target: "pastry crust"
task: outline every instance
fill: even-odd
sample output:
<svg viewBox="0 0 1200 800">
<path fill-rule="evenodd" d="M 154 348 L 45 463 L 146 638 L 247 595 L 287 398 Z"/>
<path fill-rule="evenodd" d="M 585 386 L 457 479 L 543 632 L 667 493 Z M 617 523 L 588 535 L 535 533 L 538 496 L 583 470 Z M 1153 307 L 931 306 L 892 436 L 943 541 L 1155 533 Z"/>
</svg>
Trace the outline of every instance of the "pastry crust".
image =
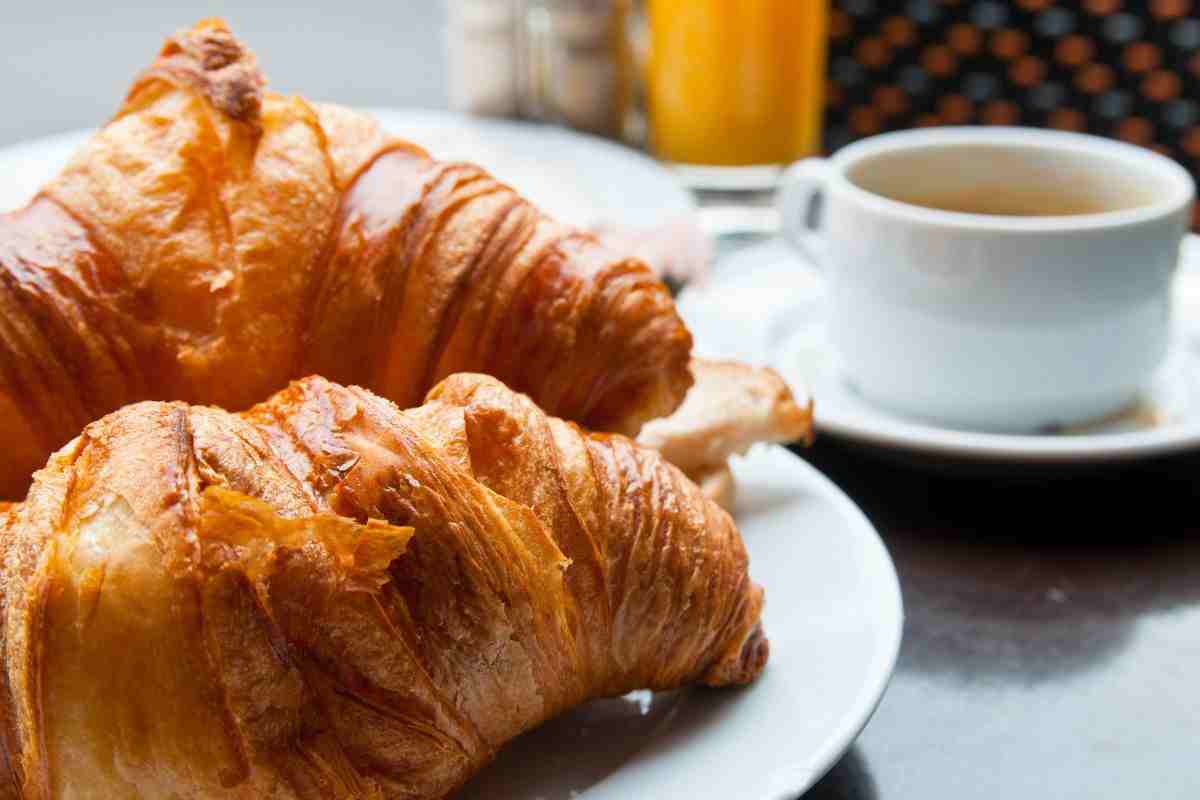
<svg viewBox="0 0 1200 800">
<path fill-rule="evenodd" d="M 762 670 L 769 650 L 759 623 L 763 597 L 748 575 L 746 552 L 731 519 L 663 458 L 618 435 L 586 435 L 484 375 L 457 375 L 438 385 L 423 406 L 406 412 L 365 390 L 307 378 L 241 415 L 180 403 L 140 402 L 92 423 L 39 472 L 27 500 L 1 518 L 0 741 L 7 768 L 0 776 L 0 798 L 440 798 L 457 788 L 511 738 L 585 699 L 695 683 L 726 685 L 749 682 Z"/>
<path fill-rule="evenodd" d="M 136 80 L 120 110 L 26 208 L 0 216 L 0 434 L 9 449 L 0 466 L 0 496 L 22 497 L 31 472 L 89 421 L 129 403 L 153 398 L 245 408 L 306 373 L 363 385 L 403 405 L 414 405 L 439 380 L 458 371 L 484 371 L 529 394 L 548 411 L 596 429 L 635 434 L 644 421 L 672 412 L 686 394 L 691 340 L 665 287 L 639 260 L 610 253 L 591 234 L 559 224 L 474 165 L 435 162 L 419 147 L 384 133 L 374 121 L 354 111 L 266 91 L 252 55 L 219 20 L 208 20 L 171 38 L 154 64 Z"/>
</svg>

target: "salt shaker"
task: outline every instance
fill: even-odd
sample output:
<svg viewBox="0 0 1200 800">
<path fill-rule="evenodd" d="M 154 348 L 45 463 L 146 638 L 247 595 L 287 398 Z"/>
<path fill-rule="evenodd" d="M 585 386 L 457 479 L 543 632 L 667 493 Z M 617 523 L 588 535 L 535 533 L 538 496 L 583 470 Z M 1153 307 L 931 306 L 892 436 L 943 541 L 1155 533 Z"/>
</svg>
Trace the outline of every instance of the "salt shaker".
<svg viewBox="0 0 1200 800">
<path fill-rule="evenodd" d="M 517 78 L 520 61 L 518 50 L 523 39 L 518 33 L 524 0 L 446 0 L 447 14 L 446 44 L 449 72 L 450 105 L 455 109 L 483 115 L 514 116 L 519 111 Z"/>
</svg>

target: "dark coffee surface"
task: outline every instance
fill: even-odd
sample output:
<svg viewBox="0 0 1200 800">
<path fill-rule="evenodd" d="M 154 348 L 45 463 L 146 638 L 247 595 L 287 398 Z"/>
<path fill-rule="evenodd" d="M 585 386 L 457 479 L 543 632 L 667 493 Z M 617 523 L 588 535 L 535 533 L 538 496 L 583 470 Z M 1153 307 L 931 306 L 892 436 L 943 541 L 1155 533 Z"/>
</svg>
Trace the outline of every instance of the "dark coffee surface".
<svg viewBox="0 0 1200 800">
<path fill-rule="evenodd" d="M 889 199 L 924 208 L 962 213 L 1024 217 L 1031 216 L 1071 216 L 1102 213 L 1115 209 L 1091 196 L 1065 193 L 1050 189 L 1014 187 L 984 191 L 967 189 L 934 193 L 923 192 L 918 189 L 906 192 L 881 193 Z"/>
</svg>

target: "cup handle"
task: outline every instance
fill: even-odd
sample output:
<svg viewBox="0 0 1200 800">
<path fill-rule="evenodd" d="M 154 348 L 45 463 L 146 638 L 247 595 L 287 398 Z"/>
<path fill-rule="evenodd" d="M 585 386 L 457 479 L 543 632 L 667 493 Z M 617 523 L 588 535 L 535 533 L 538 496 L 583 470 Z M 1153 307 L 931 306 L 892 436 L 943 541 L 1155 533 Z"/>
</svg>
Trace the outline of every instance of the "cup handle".
<svg viewBox="0 0 1200 800">
<path fill-rule="evenodd" d="M 832 169 L 825 158 L 811 157 L 794 163 L 785 171 L 780 180 L 776 200 L 782 234 L 786 240 L 816 267 L 824 267 L 826 260 L 827 244 L 820 226 L 814 218 L 814 209 L 823 192 Z"/>
</svg>

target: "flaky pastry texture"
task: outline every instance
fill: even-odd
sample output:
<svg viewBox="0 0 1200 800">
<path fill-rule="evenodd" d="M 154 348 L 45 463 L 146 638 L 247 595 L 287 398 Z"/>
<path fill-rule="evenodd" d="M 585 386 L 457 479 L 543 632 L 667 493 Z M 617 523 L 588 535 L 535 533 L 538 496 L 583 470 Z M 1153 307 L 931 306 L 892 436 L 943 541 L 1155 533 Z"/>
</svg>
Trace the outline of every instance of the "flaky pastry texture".
<svg viewBox="0 0 1200 800">
<path fill-rule="evenodd" d="M 691 340 L 666 289 L 639 260 L 611 254 L 590 234 L 559 224 L 473 164 L 436 162 L 422 148 L 387 134 L 369 117 L 350 110 L 266 91 L 253 54 L 218 20 L 206 20 L 168 40 L 157 60 L 136 79 L 118 113 L 25 208 L 0 216 L 0 438 L 7 450 L 0 462 L 0 497 L 22 498 L 32 471 L 87 423 L 128 403 L 147 399 L 178 400 L 241 410 L 307 373 L 361 385 L 408 407 L 442 378 L 461 371 L 485 372 L 530 395 L 549 412 L 595 429 L 634 434 L 644 421 L 672 412 L 691 384 L 687 368 Z"/>
<path fill-rule="evenodd" d="M 442 798 L 459 786 L 514 736 L 589 698 L 698 683 L 716 686 L 748 683 L 762 670 L 769 650 L 759 624 L 763 595 L 748 577 L 746 552 L 731 518 L 658 454 L 617 435 L 586 435 L 488 376 L 455 375 L 436 386 L 423 406 L 406 411 L 365 390 L 306 378 L 240 415 L 178 402 L 141 402 L 102 418 L 50 458 L 24 502 L 8 508 L 0 526 L 0 754 L 0 798 L 320 798 Z"/>
</svg>

